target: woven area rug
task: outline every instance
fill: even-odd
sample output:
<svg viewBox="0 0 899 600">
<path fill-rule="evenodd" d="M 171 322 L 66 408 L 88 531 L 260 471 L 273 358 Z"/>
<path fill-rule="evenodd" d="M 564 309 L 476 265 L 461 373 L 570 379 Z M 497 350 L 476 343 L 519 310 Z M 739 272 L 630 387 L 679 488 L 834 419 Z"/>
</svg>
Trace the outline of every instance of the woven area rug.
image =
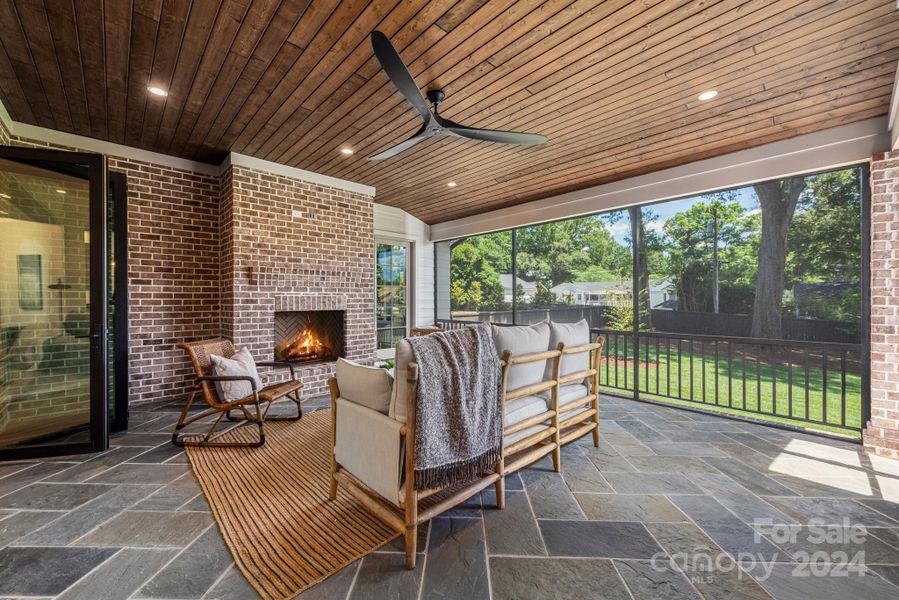
<svg viewBox="0 0 899 600">
<path fill-rule="evenodd" d="M 330 410 L 305 414 L 298 422 L 271 422 L 266 424 L 266 444 L 260 448 L 187 448 L 187 455 L 220 530 L 241 572 L 262 597 L 268 599 L 289 599 L 398 536 L 345 492 L 339 491 L 337 501 L 331 502 L 327 499 L 330 467 Z M 227 435 L 249 439 L 256 434 L 247 426 Z"/>
</svg>

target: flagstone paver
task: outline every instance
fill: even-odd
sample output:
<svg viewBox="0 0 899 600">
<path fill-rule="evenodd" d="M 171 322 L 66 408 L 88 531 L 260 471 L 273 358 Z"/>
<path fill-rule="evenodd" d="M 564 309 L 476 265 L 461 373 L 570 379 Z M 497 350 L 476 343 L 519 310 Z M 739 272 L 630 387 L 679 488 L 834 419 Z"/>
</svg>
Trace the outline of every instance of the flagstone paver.
<svg viewBox="0 0 899 600">
<path fill-rule="evenodd" d="M 386 598 L 483 600 L 562 598 L 768 599 L 873 597 L 899 599 L 899 507 L 885 491 L 899 484 L 899 469 L 868 456 L 853 444 L 618 398 L 602 398 L 602 445 L 595 449 L 589 436 L 563 449 L 563 472 L 555 473 L 548 458 L 507 478 L 506 509 L 497 511 L 492 487 L 421 529 L 416 571 L 405 570 L 401 540 L 357 561 L 301 595 L 300 600 Z M 251 600 L 259 597 L 233 564 L 183 452 L 170 445 L 170 428 L 181 406 L 176 402 L 134 407 L 132 431 L 114 435 L 107 453 L 0 464 L 0 595 L 61 600 L 167 598 Z M 837 567 L 844 554 L 863 557 L 858 572 L 845 577 Z M 327 399 L 317 397 L 304 403 L 307 411 L 328 407 Z M 837 538 L 821 539 L 815 526 L 824 528 Z M 819 562 L 803 568 L 806 555 Z"/>
</svg>

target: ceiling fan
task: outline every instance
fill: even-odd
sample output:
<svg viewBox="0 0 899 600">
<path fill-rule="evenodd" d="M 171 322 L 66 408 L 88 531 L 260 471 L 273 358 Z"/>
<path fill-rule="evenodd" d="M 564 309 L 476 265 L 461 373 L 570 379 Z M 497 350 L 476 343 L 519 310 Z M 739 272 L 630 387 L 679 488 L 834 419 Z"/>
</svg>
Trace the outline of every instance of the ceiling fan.
<svg viewBox="0 0 899 600">
<path fill-rule="evenodd" d="M 374 161 L 387 159 L 403 152 L 426 138 L 437 136 L 454 136 L 483 141 L 523 145 L 538 145 L 546 143 L 547 137 L 537 134 L 474 128 L 455 123 L 438 115 L 438 107 L 445 97 L 443 90 L 429 90 L 426 96 L 434 108 L 430 110 L 414 80 L 398 53 L 386 36 L 378 31 L 372 31 L 371 38 L 374 53 L 379 63 L 393 84 L 423 120 L 423 125 L 412 137 L 367 159 Z"/>
</svg>

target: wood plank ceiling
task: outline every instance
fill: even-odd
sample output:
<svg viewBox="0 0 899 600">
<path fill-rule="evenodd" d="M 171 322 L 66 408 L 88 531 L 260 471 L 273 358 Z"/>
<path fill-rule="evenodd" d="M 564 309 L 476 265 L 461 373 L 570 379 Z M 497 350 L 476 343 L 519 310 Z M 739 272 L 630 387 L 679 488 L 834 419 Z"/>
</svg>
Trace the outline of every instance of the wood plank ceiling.
<svg viewBox="0 0 899 600">
<path fill-rule="evenodd" d="M 379 202 L 403 208 L 431 224 L 684 163 L 805 133 L 886 114 L 899 51 L 899 21 L 894 0 L 619 0 L 381 0 L 377 1 L 277 0 L 81 0 L 3 0 L 0 7 L 0 98 L 15 120 L 216 164 L 230 150 L 376 186 Z M 367 35 L 376 28 L 390 37 L 422 89 L 443 89 L 447 95 L 440 114 L 470 126 L 534 131 L 550 137 L 546 147 L 525 148 L 443 138 L 431 139 L 390 160 L 373 164 L 364 158 L 406 138 L 419 127 L 418 117 L 395 91 L 375 63 Z M 699 102 L 696 95 L 710 88 L 720 92 L 713 101 Z M 147 94 L 148 84 L 169 90 L 166 99 Z M 356 152 L 349 157 L 338 152 L 345 145 Z"/>
</svg>

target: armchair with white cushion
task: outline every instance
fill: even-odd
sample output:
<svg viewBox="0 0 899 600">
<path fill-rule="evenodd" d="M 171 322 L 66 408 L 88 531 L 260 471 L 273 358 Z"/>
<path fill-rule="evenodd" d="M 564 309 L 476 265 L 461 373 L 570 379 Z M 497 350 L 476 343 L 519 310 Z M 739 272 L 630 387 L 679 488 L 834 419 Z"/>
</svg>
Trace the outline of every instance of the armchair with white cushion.
<svg viewBox="0 0 899 600">
<path fill-rule="evenodd" d="M 418 381 L 418 370 L 409 341 L 403 340 L 396 345 L 395 374 L 392 379 L 385 369 L 365 366 L 339 359 L 334 377 L 329 380 L 332 414 L 333 447 L 330 498 L 335 499 L 340 487 L 355 498 L 379 518 L 405 537 L 406 568 L 413 569 L 415 564 L 418 525 L 460 504 L 490 485 L 497 486 L 497 505 L 501 508 L 504 500 L 499 463 L 494 472 L 484 474 L 470 482 L 449 492 L 444 489 L 417 491 L 414 486 L 415 424 L 416 389 Z M 421 501 L 441 492 L 446 492 L 422 505 Z"/>
</svg>

